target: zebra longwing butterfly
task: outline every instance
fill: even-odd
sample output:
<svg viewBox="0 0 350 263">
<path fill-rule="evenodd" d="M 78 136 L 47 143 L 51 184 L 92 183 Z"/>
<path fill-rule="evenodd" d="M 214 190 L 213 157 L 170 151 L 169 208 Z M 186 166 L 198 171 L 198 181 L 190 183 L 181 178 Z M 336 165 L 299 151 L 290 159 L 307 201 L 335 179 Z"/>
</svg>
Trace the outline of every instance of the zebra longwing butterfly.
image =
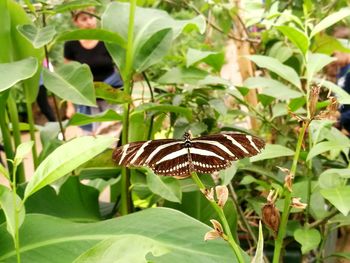
<svg viewBox="0 0 350 263">
<path fill-rule="evenodd" d="M 137 142 L 133 142 L 117 148 L 113 151 L 113 158 L 118 165 L 139 167 L 140 166 L 149 166 L 157 175 L 163 175 L 181 177 L 189 177 L 192 171 L 203 173 L 210 173 L 224 169 L 230 166 L 232 161 L 258 154 L 265 145 L 263 140 L 254 136 L 238 133 L 223 133 L 195 138 L 191 139 L 189 132 L 184 134 L 184 140 L 168 139 L 153 140 Z"/>
</svg>

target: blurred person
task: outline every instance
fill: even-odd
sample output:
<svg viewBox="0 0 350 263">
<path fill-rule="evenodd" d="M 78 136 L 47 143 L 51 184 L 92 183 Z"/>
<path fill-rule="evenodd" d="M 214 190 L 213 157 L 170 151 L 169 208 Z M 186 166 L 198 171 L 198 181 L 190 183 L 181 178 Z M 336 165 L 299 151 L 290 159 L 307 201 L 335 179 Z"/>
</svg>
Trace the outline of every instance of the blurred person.
<svg viewBox="0 0 350 263">
<path fill-rule="evenodd" d="M 115 88 L 120 88 L 123 86 L 123 82 L 117 69 L 103 42 L 96 40 L 76 40 L 72 41 L 69 41 L 64 44 L 64 56 L 65 62 L 74 61 L 87 64 L 90 68 L 93 76 L 93 81 L 104 82 Z M 75 26 L 80 29 L 93 29 L 97 27 L 97 21 L 95 15 L 95 8 L 92 7 L 72 12 L 72 18 Z M 97 107 L 91 107 L 83 105 L 77 105 L 77 112 L 90 115 L 91 114 L 96 114 L 113 107 L 105 101 L 101 99 L 97 99 Z M 97 131 L 98 125 L 97 123 L 81 126 L 85 134 L 91 134 Z M 75 107 L 71 102 L 67 102 L 67 107 L 66 116 L 70 119 L 75 112 Z"/>
</svg>

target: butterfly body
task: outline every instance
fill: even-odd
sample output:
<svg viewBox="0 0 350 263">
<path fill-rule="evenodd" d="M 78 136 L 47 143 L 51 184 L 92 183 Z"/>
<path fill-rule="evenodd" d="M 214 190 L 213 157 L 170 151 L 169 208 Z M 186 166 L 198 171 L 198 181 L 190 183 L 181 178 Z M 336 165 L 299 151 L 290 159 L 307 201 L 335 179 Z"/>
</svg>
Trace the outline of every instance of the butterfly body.
<svg viewBox="0 0 350 263">
<path fill-rule="evenodd" d="M 265 145 L 264 141 L 257 137 L 239 133 L 224 133 L 199 137 L 191 140 L 189 133 L 185 133 L 184 140 L 166 139 L 137 142 L 130 143 L 115 149 L 113 153 L 113 158 L 118 165 L 139 167 L 140 166 L 149 166 L 156 174 L 163 175 L 181 177 L 189 177 L 192 171 L 203 173 L 210 173 L 224 169 L 230 166 L 233 161 L 258 154 Z"/>
</svg>

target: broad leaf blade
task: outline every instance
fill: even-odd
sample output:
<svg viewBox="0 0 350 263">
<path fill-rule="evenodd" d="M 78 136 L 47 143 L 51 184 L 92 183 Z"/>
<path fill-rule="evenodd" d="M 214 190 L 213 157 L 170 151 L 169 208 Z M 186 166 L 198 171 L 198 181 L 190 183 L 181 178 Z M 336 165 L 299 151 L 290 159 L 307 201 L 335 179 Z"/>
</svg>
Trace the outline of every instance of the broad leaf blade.
<svg viewBox="0 0 350 263">
<path fill-rule="evenodd" d="M 34 142 L 33 141 L 29 141 L 21 144 L 17 147 L 15 156 L 14 161 L 15 164 L 18 165 L 22 162 L 23 158 L 30 152 L 34 144 Z"/>
<path fill-rule="evenodd" d="M 321 240 L 321 236 L 318 230 L 314 229 L 297 229 L 294 233 L 294 237 L 302 246 L 302 253 L 305 254 L 311 250 L 317 248 Z"/>
<path fill-rule="evenodd" d="M 114 111 L 114 110 L 109 109 L 104 112 L 94 115 L 87 115 L 79 113 L 74 114 L 74 116 L 69 120 L 68 125 L 80 126 L 83 125 L 89 124 L 95 122 L 118 121 L 117 120 L 121 121 L 122 120 L 122 116 Z"/>
<path fill-rule="evenodd" d="M 34 48 L 40 48 L 52 41 L 56 33 L 55 27 L 51 25 L 41 28 L 39 28 L 31 24 L 27 24 L 25 25 L 21 25 L 17 27 L 18 31 L 29 41 L 31 42 Z"/>
<path fill-rule="evenodd" d="M 94 90 L 93 82 L 93 78 L 92 74 L 88 65 L 84 64 L 80 64 L 75 62 L 71 62 L 62 66 L 55 72 L 51 72 L 45 68 L 43 70 L 43 78 L 45 87 L 52 92 L 61 98 L 71 101 L 74 103 L 83 105 L 92 106 L 96 106 L 96 100 Z"/>
<path fill-rule="evenodd" d="M 24 80 L 30 78 L 36 73 L 38 66 L 37 58 L 31 57 L 25 59 L 17 61 L 10 63 L 1 63 L 0 66 L 0 92 L 1 92 L 10 88 L 17 83 L 22 80 Z"/>
<path fill-rule="evenodd" d="M 106 136 L 101 136 L 95 137 L 86 136 L 82 137 L 76 138 L 59 147 L 46 158 L 39 166 L 31 179 L 30 179 L 25 191 L 24 199 L 28 198 L 31 195 L 45 186 L 52 183 L 57 180 L 66 175 L 70 172 L 106 149 L 111 146 L 114 140 L 113 138 Z"/>
<path fill-rule="evenodd" d="M 350 186 L 340 186 L 336 188 L 325 189 L 321 189 L 320 191 L 323 197 L 326 199 L 331 203 L 345 216 L 347 216 L 350 210 Z"/>
<path fill-rule="evenodd" d="M 181 203 L 182 194 L 180 184 L 178 180 L 172 177 L 164 176 L 158 176 L 149 170 L 147 173 L 147 184 L 150 190 L 154 193 L 158 195 L 167 200 L 174 202 Z"/>
<path fill-rule="evenodd" d="M 14 205 L 13 191 L 2 185 L 0 185 L 0 203 L 1 207 L 3 210 L 6 218 L 6 222 L 7 230 L 14 238 L 16 230 L 15 209 L 18 209 L 18 217 L 19 221 L 17 227 L 21 227 L 21 226 L 24 221 L 25 216 L 25 212 L 24 205 L 22 205 L 22 201 L 19 196 L 16 195 L 16 204 Z"/>
<path fill-rule="evenodd" d="M 253 162 L 267 159 L 271 159 L 281 157 L 288 156 L 292 156 L 294 155 L 294 151 L 284 146 L 275 144 L 276 145 L 268 144 L 267 144 L 265 148 L 260 154 L 256 155 L 257 156 L 250 157 L 250 161 Z"/>
<path fill-rule="evenodd" d="M 318 33 L 322 31 L 341 20 L 346 17 L 349 16 L 350 16 L 350 8 L 345 8 L 337 12 L 333 13 L 322 20 L 315 26 L 311 32 L 310 36 L 312 37 Z"/>
<path fill-rule="evenodd" d="M 282 78 L 291 83 L 300 89 L 301 89 L 301 84 L 300 79 L 298 75 L 293 68 L 290 67 L 283 64 L 278 60 L 267 56 L 257 55 L 251 55 L 246 57 L 251 60 L 260 67 L 265 68 L 275 73 L 281 77 Z"/>
<path fill-rule="evenodd" d="M 152 240 L 152 243 L 158 243 L 169 251 L 168 253 L 152 257 L 151 261 L 164 263 L 177 262 L 187 262 L 190 257 L 193 262 L 210 263 L 228 263 L 237 262 L 234 253 L 228 244 L 223 240 L 212 240 L 206 243 L 202 238 L 211 228 L 178 211 L 165 208 L 153 208 L 121 217 L 94 223 L 73 223 L 69 221 L 43 215 L 28 215 L 25 222 L 20 231 L 21 243 L 21 258 L 23 262 L 47 262 L 49 258 L 51 263 L 72 262 L 80 255 L 100 242 L 112 238 L 121 238 L 125 236 L 127 241 L 130 235 Z M 0 244 L 9 244 L 0 246 L 0 262 L 16 262 L 16 254 L 13 248 L 10 236 L 6 234 L 6 230 L 3 225 L 0 229 Z M 140 254 L 136 251 L 141 248 L 135 244 L 124 242 L 127 246 L 128 251 L 133 250 L 132 254 Z M 144 256 L 136 258 L 144 261 Z"/>
<path fill-rule="evenodd" d="M 305 55 L 308 49 L 310 43 L 308 37 L 301 31 L 293 27 L 289 26 L 277 26 L 276 28 L 284 34 L 293 44 L 299 48 L 301 52 Z"/>
</svg>

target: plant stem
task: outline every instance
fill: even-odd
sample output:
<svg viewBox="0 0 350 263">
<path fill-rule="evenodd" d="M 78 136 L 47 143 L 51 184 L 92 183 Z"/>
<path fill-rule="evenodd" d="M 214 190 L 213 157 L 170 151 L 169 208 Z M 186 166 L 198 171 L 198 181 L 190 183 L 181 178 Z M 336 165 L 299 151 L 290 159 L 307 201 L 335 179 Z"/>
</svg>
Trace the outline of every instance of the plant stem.
<svg viewBox="0 0 350 263">
<path fill-rule="evenodd" d="M 287 226 L 288 219 L 290 211 L 291 199 L 291 192 L 287 189 L 285 189 L 285 195 L 284 206 L 282 214 L 281 222 L 279 228 L 277 239 L 275 241 L 275 246 L 273 258 L 273 263 L 278 263 L 279 261 L 285 235 Z M 295 154 L 293 160 L 292 166 L 290 171 L 293 176 L 295 176 L 298 161 L 301 149 L 304 136 L 307 128 L 309 124 L 309 121 L 305 121 L 300 131 L 296 148 Z"/>
<path fill-rule="evenodd" d="M 15 148 L 17 148 L 21 143 L 21 137 L 19 124 L 18 113 L 15 100 L 10 91 L 9 97 L 7 101 L 8 109 L 11 121 L 13 138 L 14 138 Z M 20 183 L 25 182 L 25 178 L 24 171 L 23 163 L 21 163 L 16 170 L 18 174 L 13 174 L 14 177 L 19 177 L 15 179 Z"/>
<path fill-rule="evenodd" d="M 16 252 L 17 259 L 17 263 L 20 263 L 21 261 L 20 253 L 19 234 L 19 212 L 17 204 L 17 192 L 16 194 L 17 184 L 16 177 L 17 176 L 13 176 L 12 183 L 13 204 L 14 209 L 15 227 L 15 235 L 13 238 L 15 248 Z M 13 169 L 13 173 L 14 175 L 16 174 L 17 166 L 18 165 L 14 164 Z"/>
<path fill-rule="evenodd" d="M 134 43 L 134 22 L 136 6 L 136 0 L 131 0 L 130 3 L 129 19 L 128 32 L 128 37 L 126 55 L 125 67 L 122 71 L 124 79 L 124 92 L 129 95 L 131 95 L 131 87 L 133 72 L 133 57 L 134 53 L 133 47 Z M 120 211 L 122 215 L 128 214 L 131 210 L 131 196 L 129 191 L 130 177 L 130 173 L 127 168 L 123 167 L 122 169 L 121 182 L 121 209 Z M 128 143 L 129 119 L 129 115 L 130 107 L 129 102 L 124 104 L 123 120 L 122 143 L 124 145 Z"/>
<path fill-rule="evenodd" d="M 243 263 L 245 262 L 240 248 L 236 243 L 231 232 L 228 222 L 222 208 L 213 200 L 214 201 L 209 201 L 211 205 L 217 213 L 223 225 L 224 230 L 226 235 L 227 235 L 227 240 L 234 251 L 235 254 L 238 260 L 238 262 Z M 202 192 L 206 190 L 206 188 L 198 176 L 196 172 L 191 172 L 191 176 L 194 181 Z"/>
<path fill-rule="evenodd" d="M 10 173 L 10 178 L 14 177 L 13 176 L 12 171 L 13 173 L 13 164 L 10 160 L 14 159 L 14 153 L 12 141 L 7 120 L 7 116 L 6 103 L 1 103 L 4 101 L 1 101 L 0 106 L 0 126 L 3 142 L 3 144 L 6 155 L 8 169 Z"/>
<path fill-rule="evenodd" d="M 24 88 L 26 100 L 26 107 L 28 119 L 29 126 L 30 138 L 34 143 L 33 147 L 32 148 L 32 152 L 34 167 L 35 169 L 38 165 L 38 156 L 36 146 L 35 130 L 35 126 L 34 121 L 32 109 L 32 104 L 33 103 L 29 102 L 29 94 L 26 93 L 30 91 L 30 87 L 26 87 Z M 24 85 L 26 85 L 25 82 Z"/>
</svg>

